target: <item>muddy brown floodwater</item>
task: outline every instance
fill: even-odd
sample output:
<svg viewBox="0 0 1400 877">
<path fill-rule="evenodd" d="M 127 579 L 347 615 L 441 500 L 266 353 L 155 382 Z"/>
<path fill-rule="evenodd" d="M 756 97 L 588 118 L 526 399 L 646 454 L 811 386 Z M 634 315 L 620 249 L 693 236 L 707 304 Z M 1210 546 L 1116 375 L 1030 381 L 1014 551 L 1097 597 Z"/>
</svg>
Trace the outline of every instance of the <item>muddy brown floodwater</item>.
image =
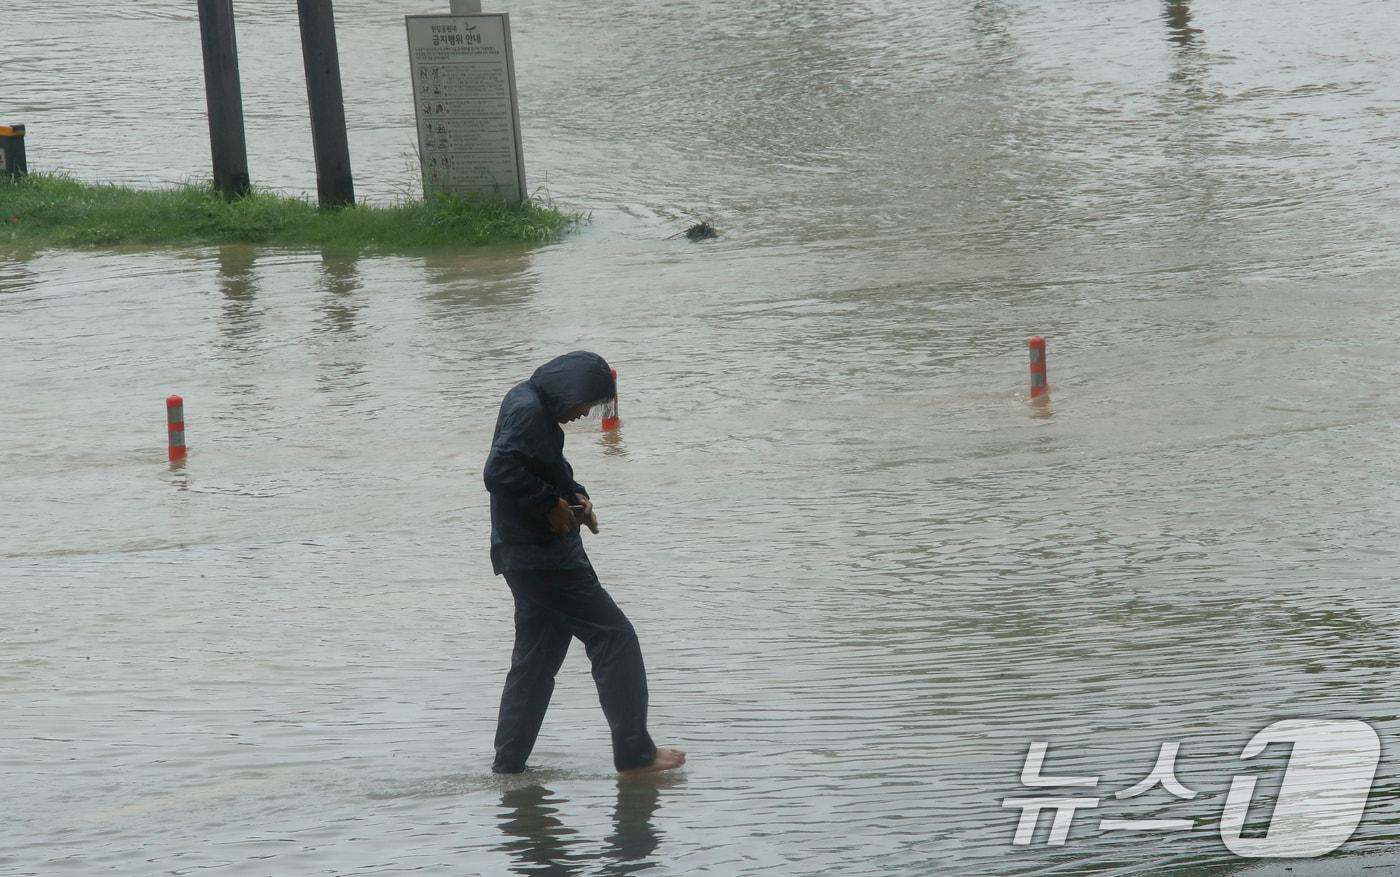
<svg viewBox="0 0 1400 877">
<path fill-rule="evenodd" d="M 1400 851 L 1393 757 L 1397 702 L 1400 271 L 1400 23 L 1389 3 L 1145 2 L 562 3 L 510 4 L 530 181 L 593 222 L 550 246 L 375 257 L 235 246 L 135 251 L 0 251 L 0 813 L 0 873 L 162 874 L 1207 875 L 1248 867 L 1222 845 L 1218 822 L 1232 776 L 1278 776 L 1288 752 L 1239 759 L 1250 736 L 1280 718 L 1361 719 L 1380 733 L 1384 755 L 1366 818 L 1339 855 Z M 548 357 L 577 347 L 598 350 L 620 370 L 622 431 L 605 437 L 596 419 L 570 425 L 568 451 L 604 526 L 587 546 L 605 582 L 639 627 L 650 672 L 654 734 L 692 753 L 684 773 L 619 786 L 581 649 L 567 662 L 529 775 L 504 780 L 489 774 L 491 732 L 510 643 L 508 591 L 490 575 L 482 468 L 500 395 Z M 207 134 L 193 3 L 6 4 L 0 123 L 27 123 L 30 168 L 148 187 L 207 176 Z M 413 189 L 413 119 L 402 16 L 425 8 L 344 0 L 336 4 L 357 193 L 383 203 Z M 237 10 L 253 183 L 297 194 L 315 190 L 294 4 L 239 0 Z M 1100 778 L 1063 845 L 1012 846 L 1031 742 L 1048 742 L 1047 775 Z M 1113 797 L 1148 775 L 1164 741 L 1180 743 L 1175 776 L 1198 796 Z M 163 398 L 183 394 L 191 455 L 183 469 L 165 463 Z M 1051 406 L 1028 407 L 1026 337 L 1048 338 Z M 1100 818 L 1192 820 L 1191 831 L 1100 831 Z M 722 236 L 695 244 L 676 234 L 704 219 Z"/>
</svg>

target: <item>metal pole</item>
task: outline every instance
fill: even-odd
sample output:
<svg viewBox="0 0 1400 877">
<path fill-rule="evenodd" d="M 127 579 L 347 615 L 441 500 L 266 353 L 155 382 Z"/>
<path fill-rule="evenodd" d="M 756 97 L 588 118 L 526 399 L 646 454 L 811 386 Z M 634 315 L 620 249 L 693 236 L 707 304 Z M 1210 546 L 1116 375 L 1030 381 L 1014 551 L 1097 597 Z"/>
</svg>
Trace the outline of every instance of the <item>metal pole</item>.
<svg viewBox="0 0 1400 877">
<path fill-rule="evenodd" d="M 230 199 L 246 195 L 250 188 L 238 66 L 232 0 L 198 0 L 201 38 L 214 184 L 225 197 Z"/>
<path fill-rule="evenodd" d="M 318 201 L 321 207 L 354 205 L 354 195 L 337 50 L 334 16 L 331 0 L 297 0 L 318 186 Z"/>
<path fill-rule="evenodd" d="M 450 14 L 457 15 L 480 14 L 482 10 L 481 0 L 450 0 Z"/>
</svg>

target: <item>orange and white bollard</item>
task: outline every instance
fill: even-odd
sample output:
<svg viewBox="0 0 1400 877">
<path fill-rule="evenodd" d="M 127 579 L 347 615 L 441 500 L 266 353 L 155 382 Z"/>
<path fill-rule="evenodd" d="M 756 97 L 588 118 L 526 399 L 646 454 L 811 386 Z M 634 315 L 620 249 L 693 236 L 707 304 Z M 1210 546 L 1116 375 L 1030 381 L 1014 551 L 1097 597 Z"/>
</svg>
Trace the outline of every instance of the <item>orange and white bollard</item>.
<svg viewBox="0 0 1400 877">
<path fill-rule="evenodd" d="M 618 398 L 615 392 L 611 400 L 605 404 L 602 420 L 602 431 L 613 431 L 618 429 L 620 425 Z M 617 371 L 614 367 L 611 372 L 616 385 Z"/>
<path fill-rule="evenodd" d="M 168 458 L 171 462 L 185 459 L 187 454 L 182 396 L 177 395 L 169 395 L 166 400 L 168 433 Z"/>
<path fill-rule="evenodd" d="M 1048 394 L 1045 339 L 1041 336 L 1034 336 L 1026 341 L 1029 349 L 1031 378 L 1030 399 L 1034 401 Z"/>
</svg>

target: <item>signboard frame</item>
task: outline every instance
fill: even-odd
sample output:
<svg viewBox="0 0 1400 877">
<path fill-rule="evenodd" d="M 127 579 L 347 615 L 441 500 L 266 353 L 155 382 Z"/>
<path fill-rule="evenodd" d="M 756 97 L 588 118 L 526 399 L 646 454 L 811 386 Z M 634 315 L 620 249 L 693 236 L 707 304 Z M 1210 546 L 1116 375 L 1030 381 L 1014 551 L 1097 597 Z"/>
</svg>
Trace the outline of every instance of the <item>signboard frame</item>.
<svg viewBox="0 0 1400 877">
<path fill-rule="evenodd" d="M 425 197 L 438 192 L 449 193 L 465 197 L 473 195 L 499 196 L 508 200 L 526 201 L 528 196 L 509 17 L 509 13 L 475 13 L 463 15 L 443 14 L 417 14 L 405 16 L 422 182 Z M 430 160 L 450 155 L 425 140 L 426 120 L 420 86 L 418 49 L 459 49 L 458 53 L 464 60 L 471 45 L 455 41 L 448 45 L 419 45 L 415 43 L 415 20 L 431 28 L 434 24 L 450 29 L 442 33 L 457 36 L 478 32 L 486 20 L 500 25 L 504 82 L 508 106 L 508 120 L 513 151 L 514 180 L 498 180 L 488 185 L 473 185 L 468 183 L 434 182 L 430 179 Z M 454 117 L 448 112 L 434 118 L 440 124 L 455 125 L 463 140 L 469 139 L 470 123 L 466 117 Z M 490 100 L 490 95 L 464 97 L 457 100 Z M 441 65 L 473 63 L 465 60 L 441 61 Z M 464 154 L 458 150 L 448 160 L 461 161 Z M 470 164 L 472 158 L 467 152 L 464 159 Z"/>
</svg>

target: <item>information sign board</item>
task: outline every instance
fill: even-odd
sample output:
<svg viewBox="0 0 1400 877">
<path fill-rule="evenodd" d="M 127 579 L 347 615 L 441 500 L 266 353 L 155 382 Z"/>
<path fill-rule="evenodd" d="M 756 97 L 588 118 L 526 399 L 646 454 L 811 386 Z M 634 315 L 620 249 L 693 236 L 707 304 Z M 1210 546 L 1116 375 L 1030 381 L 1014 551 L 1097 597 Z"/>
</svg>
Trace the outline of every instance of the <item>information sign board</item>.
<svg viewBox="0 0 1400 877">
<path fill-rule="evenodd" d="M 524 201 L 527 193 L 508 14 L 500 13 L 462 15 L 410 15 L 405 17 L 413 79 L 419 149 L 425 195 L 442 192 L 463 196 L 477 194 Z"/>
</svg>

